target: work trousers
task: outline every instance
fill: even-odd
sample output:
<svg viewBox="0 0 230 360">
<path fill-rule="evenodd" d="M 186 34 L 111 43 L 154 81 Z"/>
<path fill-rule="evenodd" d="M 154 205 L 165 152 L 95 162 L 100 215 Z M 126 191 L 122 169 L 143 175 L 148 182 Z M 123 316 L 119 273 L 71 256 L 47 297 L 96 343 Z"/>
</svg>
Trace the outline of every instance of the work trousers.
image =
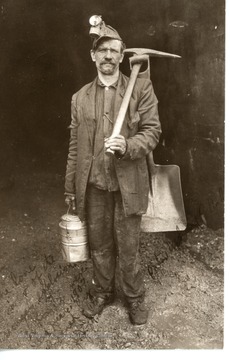
<svg viewBox="0 0 230 360">
<path fill-rule="evenodd" d="M 127 301 L 135 300 L 143 297 L 144 293 L 144 285 L 140 267 L 139 240 L 141 217 L 136 215 L 126 217 L 124 213 L 121 194 L 120 191 L 111 192 L 98 189 L 90 184 L 87 188 L 86 197 L 87 228 L 89 243 L 93 265 L 93 293 L 102 297 L 110 296 L 114 294 L 115 282 L 115 275 L 116 263 L 118 263 L 120 278 L 120 284 Z"/>
</svg>

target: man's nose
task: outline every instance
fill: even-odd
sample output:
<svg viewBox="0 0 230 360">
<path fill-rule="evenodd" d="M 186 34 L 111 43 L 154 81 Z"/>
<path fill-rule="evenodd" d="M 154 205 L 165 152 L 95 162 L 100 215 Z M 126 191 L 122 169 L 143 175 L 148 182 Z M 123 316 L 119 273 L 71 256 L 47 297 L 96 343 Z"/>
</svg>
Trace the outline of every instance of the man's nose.
<svg viewBox="0 0 230 360">
<path fill-rule="evenodd" d="M 108 60 L 109 59 L 112 57 L 111 51 L 108 49 L 106 52 L 105 56 Z"/>
</svg>

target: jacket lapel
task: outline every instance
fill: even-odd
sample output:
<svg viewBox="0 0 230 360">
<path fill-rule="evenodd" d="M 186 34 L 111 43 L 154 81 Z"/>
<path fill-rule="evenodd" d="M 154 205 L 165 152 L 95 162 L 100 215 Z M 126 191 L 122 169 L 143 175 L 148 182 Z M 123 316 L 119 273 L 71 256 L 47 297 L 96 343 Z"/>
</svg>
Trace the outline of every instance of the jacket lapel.
<svg viewBox="0 0 230 360">
<path fill-rule="evenodd" d="M 86 96 L 84 97 L 83 102 L 82 108 L 84 116 L 84 120 L 86 124 L 91 146 L 93 146 L 94 140 L 93 142 L 96 121 L 95 102 L 96 96 L 97 76 L 96 78 L 91 84 L 87 90 L 86 92 Z M 114 120 L 116 120 L 125 92 L 127 86 L 128 80 L 121 72 L 120 74 L 118 84 L 115 96 L 114 107 Z"/>
</svg>

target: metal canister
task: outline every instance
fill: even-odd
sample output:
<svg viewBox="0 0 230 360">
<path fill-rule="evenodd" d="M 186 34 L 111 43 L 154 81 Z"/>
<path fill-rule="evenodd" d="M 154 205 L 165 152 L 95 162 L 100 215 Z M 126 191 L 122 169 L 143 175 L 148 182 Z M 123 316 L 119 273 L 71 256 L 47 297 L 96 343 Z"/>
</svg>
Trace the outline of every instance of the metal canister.
<svg viewBox="0 0 230 360">
<path fill-rule="evenodd" d="M 74 262 L 85 261 L 89 259 L 89 248 L 87 239 L 87 235 L 86 226 L 85 222 L 81 222 L 77 215 L 70 214 L 66 214 L 61 217 L 61 221 L 59 224 L 60 232 L 62 240 L 62 251 L 63 259 L 68 262 Z"/>
</svg>

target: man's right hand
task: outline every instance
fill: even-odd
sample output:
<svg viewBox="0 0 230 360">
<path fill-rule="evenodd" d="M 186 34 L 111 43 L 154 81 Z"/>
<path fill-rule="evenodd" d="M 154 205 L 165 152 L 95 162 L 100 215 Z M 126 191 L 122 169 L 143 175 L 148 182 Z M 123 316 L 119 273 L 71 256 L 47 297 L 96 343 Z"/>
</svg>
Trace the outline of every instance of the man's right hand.
<svg viewBox="0 0 230 360">
<path fill-rule="evenodd" d="M 76 210 L 76 199 L 74 195 L 66 195 L 65 199 L 65 203 L 70 207 L 73 209 L 71 210 Z"/>
</svg>

